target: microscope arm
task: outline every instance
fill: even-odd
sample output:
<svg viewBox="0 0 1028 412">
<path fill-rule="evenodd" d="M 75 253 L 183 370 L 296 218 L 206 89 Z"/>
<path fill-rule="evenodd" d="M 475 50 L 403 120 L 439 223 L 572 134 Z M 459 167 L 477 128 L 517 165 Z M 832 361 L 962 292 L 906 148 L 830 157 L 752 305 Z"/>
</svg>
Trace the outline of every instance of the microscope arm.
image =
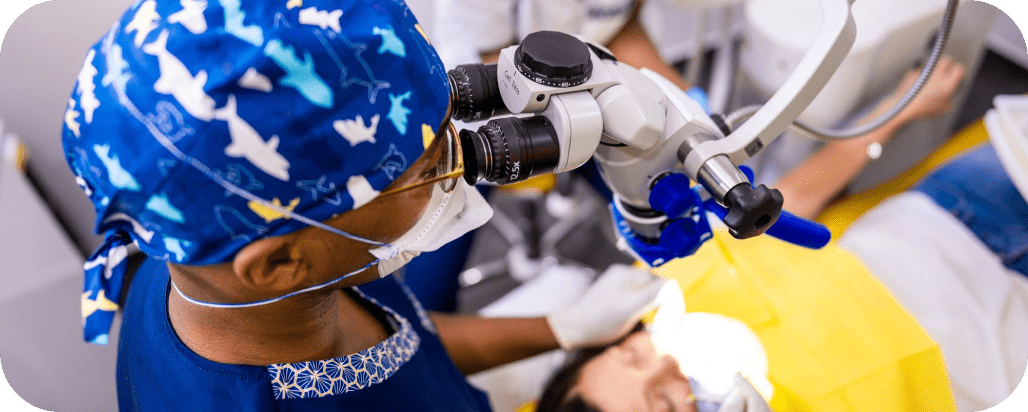
<svg viewBox="0 0 1028 412">
<path fill-rule="evenodd" d="M 824 16 L 823 25 L 814 43 L 785 83 L 763 107 L 741 126 L 724 139 L 706 141 L 691 149 L 684 160 L 686 174 L 692 178 L 696 178 L 704 164 L 716 156 L 726 155 L 733 165 L 741 164 L 779 136 L 809 105 L 842 62 L 851 48 L 856 36 L 856 28 L 850 9 L 853 0 L 820 0 Z"/>
</svg>

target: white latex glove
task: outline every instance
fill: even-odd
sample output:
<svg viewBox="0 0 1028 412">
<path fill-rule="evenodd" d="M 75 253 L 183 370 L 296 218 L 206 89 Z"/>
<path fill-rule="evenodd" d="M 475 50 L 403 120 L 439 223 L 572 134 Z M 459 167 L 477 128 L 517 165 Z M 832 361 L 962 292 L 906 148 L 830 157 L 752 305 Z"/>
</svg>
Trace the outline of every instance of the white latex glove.
<svg viewBox="0 0 1028 412">
<path fill-rule="evenodd" d="M 627 265 L 615 264 L 608 268 L 577 300 L 567 307 L 550 314 L 547 319 L 552 331 L 563 349 L 569 350 L 585 347 L 600 346 L 614 342 L 631 330 L 643 315 L 657 306 L 656 300 L 661 288 L 669 281 L 654 275 L 648 271 L 637 269 Z"/>
<path fill-rule="evenodd" d="M 741 375 L 737 374 L 735 387 L 724 399 L 718 412 L 771 412 L 770 407 L 757 390 Z"/>
</svg>

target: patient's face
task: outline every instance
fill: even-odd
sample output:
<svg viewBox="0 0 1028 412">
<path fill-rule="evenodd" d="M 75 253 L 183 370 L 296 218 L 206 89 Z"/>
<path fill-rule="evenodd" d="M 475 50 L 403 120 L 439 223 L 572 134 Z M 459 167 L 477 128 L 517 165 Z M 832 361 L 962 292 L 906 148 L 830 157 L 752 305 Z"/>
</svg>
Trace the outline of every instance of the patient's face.
<svg viewBox="0 0 1028 412">
<path fill-rule="evenodd" d="M 695 412 L 695 403 L 688 401 L 692 393 L 688 379 L 680 372 L 677 362 L 669 356 L 657 356 L 649 332 L 643 331 L 629 336 L 623 343 L 609 348 L 585 365 L 581 370 L 578 383 L 571 391 L 578 394 L 587 402 L 606 412 Z"/>
</svg>

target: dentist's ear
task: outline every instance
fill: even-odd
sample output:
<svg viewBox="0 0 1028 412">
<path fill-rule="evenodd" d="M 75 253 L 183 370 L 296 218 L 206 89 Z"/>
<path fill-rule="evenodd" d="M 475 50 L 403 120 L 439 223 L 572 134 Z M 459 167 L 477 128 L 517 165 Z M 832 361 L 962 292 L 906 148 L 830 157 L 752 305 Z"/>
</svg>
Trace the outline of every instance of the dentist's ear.
<svg viewBox="0 0 1028 412">
<path fill-rule="evenodd" d="M 308 277 L 309 263 L 301 252 L 294 244 L 289 236 L 274 236 L 261 239 L 251 243 L 238 252 L 232 262 L 233 273 L 242 284 L 253 291 L 284 292 L 292 291 Z"/>
</svg>

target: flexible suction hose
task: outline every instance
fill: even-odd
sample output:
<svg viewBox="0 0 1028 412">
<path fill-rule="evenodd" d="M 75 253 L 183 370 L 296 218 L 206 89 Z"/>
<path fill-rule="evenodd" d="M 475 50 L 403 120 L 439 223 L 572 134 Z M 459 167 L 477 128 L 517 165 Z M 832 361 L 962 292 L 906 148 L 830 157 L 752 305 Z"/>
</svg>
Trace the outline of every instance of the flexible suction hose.
<svg viewBox="0 0 1028 412">
<path fill-rule="evenodd" d="M 956 16 L 959 0 L 949 0 L 943 19 L 943 23 L 940 27 L 930 55 L 916 81 L 907 91 L 901 99 L 886 112 L 873 121 L 847 129 L 838 130 L 828 129 L 806 124 L 797 119 L 789 126 L 792 130 L 801 132 L 817 140 L 832 142 L 851 139 L 864 135 L 877 129 L 893 119 L 907 106 L 920 91 L 934 70 L 948 41 Z M 752 105 L 737 110 L 726 117 L 725 121 L 734 130 L 737 126 L 751 117 L 760 109 L 761 105 Z"/>
</svg>

